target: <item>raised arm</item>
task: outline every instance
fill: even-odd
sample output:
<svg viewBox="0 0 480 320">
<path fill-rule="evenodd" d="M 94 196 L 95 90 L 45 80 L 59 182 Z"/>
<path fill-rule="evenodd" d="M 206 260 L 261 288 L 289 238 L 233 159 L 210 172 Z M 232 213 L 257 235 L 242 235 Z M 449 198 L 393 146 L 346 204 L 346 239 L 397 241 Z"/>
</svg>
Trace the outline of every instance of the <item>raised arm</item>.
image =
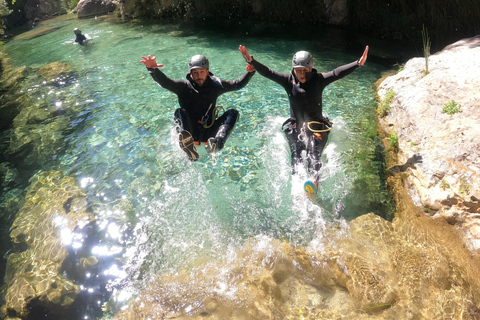
<svg viewBox="0 0 480 320">
<path fill-rule="evenodd" d="M 254 68 L 263 76 L 279 84 L 285 88 L 289 83 L 289 74 L 277 72 L 268 68 L 268 67 L 253 59 L 253 57 L 248 52 L 247 47 L 240 45 L 239 49 L 246 62 Z"/>
<path fill-rule="evenodd" d="M 363 54 L 359 60 L 358 59 L 358 64 L 361 66 L 363 66 L 367 59 L 368 49 L 369 51 L 369 46 L 366 46 L 365 50 Z"/>
<path fill-rule="evenodd" d="M 239 49 L 242 54 L 242 55 L 247 63 L 251 62 L 253 58 L 252 57 L 248 52 L 247 48 L 245 46 L 241 45 L 240 44 Z"/>
<path fill-rule="evenodd" d="M 157 68 L 165 66 L 162 64 L 157 64 L 155 57 L 149 55 L 146 57 L 142 56 L 143 59 L 138 62 L 145 64 L 150 74 L 157 84 L 166 89 L 176 94 L 178 94 L 184 90 L 187 85 L 184 80 L 179 79 L 175 80 L 171 79 L 164 74 L 164 73 Z"/>
<path fill-rule="evenodd" d="M 149 68 L 154 68 L 163 67 L 163 64 L 157 64 L 155 55 L 153 58 L 151 55 L 146 56 L 148 57 L 142 56 L 142 59 L 144 59 L 139 61 L 139 62 L 145 64 L 146 67 Z"/>
</svg>

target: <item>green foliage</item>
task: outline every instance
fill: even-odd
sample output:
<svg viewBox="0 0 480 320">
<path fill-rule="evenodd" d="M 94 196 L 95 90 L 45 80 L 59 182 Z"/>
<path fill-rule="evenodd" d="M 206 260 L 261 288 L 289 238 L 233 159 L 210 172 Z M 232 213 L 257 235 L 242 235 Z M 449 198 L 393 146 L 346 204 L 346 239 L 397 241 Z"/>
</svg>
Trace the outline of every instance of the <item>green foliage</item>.
<svg viewBox="0 0 480 320">
<path fill-rule="evenodd" d="M 452 115 L 456 113 L 462 112 L 461 110 L 461 106 L 456 102 L 453 100 L 452 100 L 448 102 L 442 107 L 442 112 L 447 114 Z"/>
<path fill-rule="evenodd" d="M 398 152 L 399 143 L 398 138 L 398 136 L 396 132 L 390 132 L 388 137 L 387 140 L 389 140 L 390 146 L 390 147 L 393 151 Z"/>
<path fill-rule="evenodd" d="M 9 14 L 13 11 L 8 8 L 6 0 L 0 0 L 0 35 L 2 35 L 4 34 L 4 30 L 5 28 L 3 22 L 3 18 L 9 15 Z"/>
<path fill-rule="evenodd" d="M 442 184 L 441 182 L 440 186 L 443 190 L 447 190 L 445 189 L 450 188 L 450 184 L 445 180 L 442 180 Z"/>
<path fill-rule="evenodd" d="M 423 211 L 426 213 L 427 213 L 432 215 L 436 212 L 430 208 L 426 207 L 424 207 Z"/>
<path fill-rule="evenodd" d="M 465 178 L 462 178 L 460 184 L 459 192 L 462 194 L 469 194 L 470 189 Z"/>
<path fill-rule="evenodd" d="M 73 9 L 76 8 L 77 4 L 78 4 L 79 0 L 63 0 L 62 2 L 62 6 L 68 11 Z"/>
<path fill-rule="evenodd" d="M 423 51 L 425 59 L 425 66 L 424 75 L 427 75 L 429 72 L 428 63 L 430 54 L 430 50 L 431 44 L 427 29 L 423 26 L 422 29 L 423 50 Z"/>
<path fill-rule="evenodd" d="M 391 88 L 386 94 L 384 99 L 383 100 L 379 105 L 377 110 L 380 117 L 385 117 L 390 111 L 390 104 L 392 100 L 396 94 Z"/>
</svg>

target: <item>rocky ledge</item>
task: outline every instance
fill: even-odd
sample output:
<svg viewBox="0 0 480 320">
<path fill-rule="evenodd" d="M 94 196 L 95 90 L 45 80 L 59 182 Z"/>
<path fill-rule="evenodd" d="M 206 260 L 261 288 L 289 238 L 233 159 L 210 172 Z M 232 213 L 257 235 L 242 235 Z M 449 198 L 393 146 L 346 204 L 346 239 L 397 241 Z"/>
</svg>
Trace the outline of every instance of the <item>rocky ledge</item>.
<svg viewBox="0 0 480 320">
<path fill-rule="evenodd" d="M 392 149 L 396 150 L 397 164 L 389 170 L 401 176 L 410 194 L 417 206 L 422 207 L 425 214 L 435 219 L 444 219 L 456 229 L 472 252 L 480 253 L 480 90 L 480 35 L 456 42 L 428 58 L 415 58 L 408 61 L 400 72 L 385 79 L 378 87 L 380 122 Z"/>
</svg>

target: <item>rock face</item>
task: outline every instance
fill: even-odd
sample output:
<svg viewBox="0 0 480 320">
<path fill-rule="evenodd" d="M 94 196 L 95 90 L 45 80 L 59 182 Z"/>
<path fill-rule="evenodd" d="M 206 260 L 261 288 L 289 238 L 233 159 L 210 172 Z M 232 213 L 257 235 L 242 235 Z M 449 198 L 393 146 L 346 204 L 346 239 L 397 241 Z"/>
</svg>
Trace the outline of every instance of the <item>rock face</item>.
<svg viewBox="0 0 480 320">
<path fill-rule="evenodd" d="M 340 230 L 330 230 L 317 242 L 312 242 L 308 248 L 300 247 L 266 237 L 257 237 L 245 243 L 233 259 L 227 259 L 162 276 L 157 280 L 149 282 L 149 287 L 126 309 L 117 313 L 113 320 L 172 319 L 243 319 L 247 320 L 284 319 L 435 319 L 443 317 L 454 319 L 457 310 L 464 310 L 465 319 L 474 319 L 478 311 L 476 306 L 479 289 L 475 273 L 479 271 L 479 265 L 459 243 L 462 243 L 446 223 L 442 225 L 410 211 L 401 214 L 391 223 L 373 214 L 364 215 L 352 221 L 347 236 L 342 236 Z"/>
<path fill-rule="evenodd" d="M 58 0 L 27 0 L 25 7 L 26 18 L 29 20 L 42 19 L 61 14 L 65 14 L 66 12 L 62 5 L 62 1 Z"/>
<path fill-rule="evenodd" d="M 76 10 L 79 18 L 106 14 L 116 9 L 116 5 L 112 1 L 108 0 L 80 0 L 77 5 Z"/>
<path fill-rule="evenodd" d="M 391 98 L 389 113 L 379 121 L 386 133 L 398 136 L 398 165 L 392 171 L 401 172 L 416 204 L 425 208 L 425 212 L 436 218 L 442 217 L 459 230 L 470 249 L 480 254 L 480 90 L 480 35 L 472 38 L 462 40 L 448 46 L 444 50 L 429 57 L 427 74 L 425 58 L 415 58 L 408 61 L 402 71 L 384 80 L 378 88 L 378 97 L 384 100 L 389 94 Z M 448 108 L 458 107 L 459 112 L 448 114 Z"/>
<path fill-rule="evenodd" d="M 9 313 L 24 317 L 29 313 L 28 304 L 34 301 L 45 308 L 54 308 L 61 315 L 61 307 L 65 308 L 73 302 L 79 291 L 76 285 L 63 275 L 62 265 L 67 255 L 65 235 L 71 233 L 78 223 L 89 221 L 93 218 L 87 211 L 87 204 L 86 199 L 80 189 L 76 186 L 73 178 L 64 176 L 59 172 L 43 172 L 36 175 L 31 179 L 32 183 L 28 189 L 25 203 L 22 209 L 18 212 L 17 217 L 12 226 L 10 235 L 16 251 L 8 256 L 5 280 L 7 285 L 5 310 Z"/>
</svg>

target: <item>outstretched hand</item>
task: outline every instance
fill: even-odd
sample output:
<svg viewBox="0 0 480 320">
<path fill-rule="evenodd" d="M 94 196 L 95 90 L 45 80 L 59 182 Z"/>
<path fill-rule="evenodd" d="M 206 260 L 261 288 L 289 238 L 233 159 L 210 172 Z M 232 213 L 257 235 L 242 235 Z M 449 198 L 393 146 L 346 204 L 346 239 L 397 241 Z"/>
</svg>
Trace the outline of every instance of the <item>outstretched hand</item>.
<svg viewBox="0 0 480 320">
<path fill-rule="evenodd" d="M 163 64 L 157 64 L 156 59 L 156 57 L 152 57 L 151 55 L 147 55 L 149 56 L 147 57 L 142 56 L 142 59 L 144 59 L 139 61 L 139 62 L 145 64 L 146 67 L 149 68 L 154 68 L 163 67 Z"/>
<path fill-rule="evenodd" d="M 369 50 L 369 46 L 366 46 L 365 50 L 362 56 L 361 57 L 358 61 L 358 65 L 363 66 L 367 59 L 367 55 Z"/>
<path fill-rule="evenodd" d="M 254 59 L 252 57 L 248 52 L 248 51 L 246 47 L 242 45 L 241 46 L 240 44 L 239 49 L 246 62 L 250 62 Z"/>
</svg>

